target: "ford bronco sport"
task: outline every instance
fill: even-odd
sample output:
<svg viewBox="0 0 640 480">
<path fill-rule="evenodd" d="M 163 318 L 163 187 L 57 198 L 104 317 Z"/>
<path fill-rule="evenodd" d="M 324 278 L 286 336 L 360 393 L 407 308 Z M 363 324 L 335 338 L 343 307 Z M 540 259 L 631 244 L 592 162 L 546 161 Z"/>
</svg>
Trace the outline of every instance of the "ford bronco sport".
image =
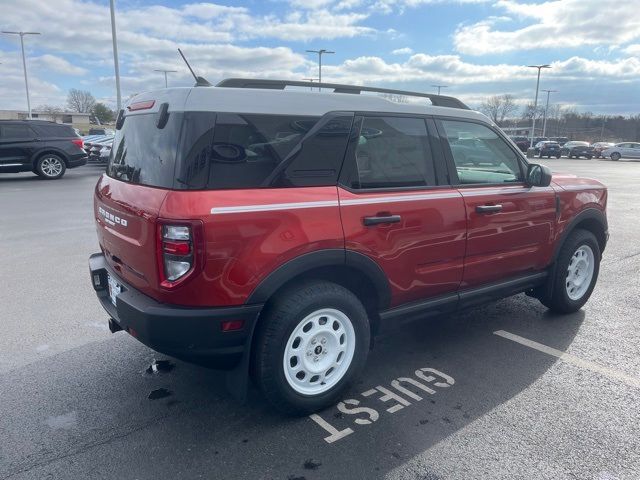
<svg viewBox="0 0 640 480">
<path fill-rule="evenodd" d="M 550 173 L 547 167 L 528 163 L 516 146 L 489 119 L 452 97 L 323 83 L 323 93 L 310 93 L 303 82 L 229 79 L 213 87 L 175 88 L 139 94 L 119 113 L 111 158 L 95 189 L 95 218 L 101 252 L 90 256 L 91 280 L 113 331 L 123 330 L 157 351 L 186 360 L 228 369 L 231 391 L 242 395 L 250 375 L 274 406 L 294 415 L 311 412 L 335 403 L 365 363 L 373 335 L 401 321 L 443 313 L 526 291 L 553 311 L 567 313 L 580 309 L 592 293 L 608 236 L 605 186 L 594 180 Z M 431 103 L 394 103 L 373 92 L 429 98 Z"/>
</svg>

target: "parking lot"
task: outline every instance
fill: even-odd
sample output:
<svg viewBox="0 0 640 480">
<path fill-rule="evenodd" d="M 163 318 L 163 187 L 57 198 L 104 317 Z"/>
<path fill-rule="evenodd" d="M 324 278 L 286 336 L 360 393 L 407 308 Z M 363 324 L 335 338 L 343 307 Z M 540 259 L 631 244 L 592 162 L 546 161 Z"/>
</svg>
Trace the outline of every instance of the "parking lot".
<svg viewBox="0 0 640 480">
<path fill-rule="evenodd" d="M 226 392 L 223 374 L 157 354 L 123 332 L 109 334 L 106 315 L 98 303 L 88 277 L 87 258 L 98 249 L 92 215 L 92 189 L 102 168 L 93 165 L 68 171 L 60 181 L 44 181 L 31 174 L 8 174 L 0 177 L 0 232 L 1 248 L 0 333 L 0 479 L 89 478 L 326 479 L 330 478 L 447 479 L 500 478 L 623 480 L 640 478 L 640 328 L 640 274 L 640 207 L 640 163 L 562 159 L 542 160 L 555 171 L 570 172 L 599 179 L 609 186 L 609 226 L 611 238 L 604 254 L 599 281 L 591 299 L 580 312 L 567 316 L 552 316 L 537 300 L 521 295 L 448 317 L 429 318 L 377 339 L 363 375 L 340 404 L 311 417 L 292 419 L 276 414 L 256 391 L 251 391 L 247 404 L 241 405 Z"/>
</svg>

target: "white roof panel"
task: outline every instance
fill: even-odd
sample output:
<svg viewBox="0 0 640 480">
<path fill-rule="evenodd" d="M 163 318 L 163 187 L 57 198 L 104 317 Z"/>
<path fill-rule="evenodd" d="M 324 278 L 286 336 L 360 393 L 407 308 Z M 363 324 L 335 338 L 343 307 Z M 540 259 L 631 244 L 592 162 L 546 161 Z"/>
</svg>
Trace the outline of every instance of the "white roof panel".
<svg viewBox="0 0 640 480">
<path fill-rule="evenodd" d="M 491 123 L 487 117 L 477 111 L 429 105 L 427 98 L 420 101 L 424 103 L 397 103 L 378 95 L 323 92 L 311 92 L 307 90 L 282 90 L 218 87 L 192 87 L 188 88 L 173 88 L 143 93 L 133 98 L 131 103 L 155 98 L 156 102 L 153 109 L 144 111 L 151 114 L 162 102 L 169 102 L 169 111 L 204 111 L 240 113 L 299 115 L 320 116 L 332 111 L 347 111 L 380 112 L 437 115 L 473 119 Z"/>
</svg>

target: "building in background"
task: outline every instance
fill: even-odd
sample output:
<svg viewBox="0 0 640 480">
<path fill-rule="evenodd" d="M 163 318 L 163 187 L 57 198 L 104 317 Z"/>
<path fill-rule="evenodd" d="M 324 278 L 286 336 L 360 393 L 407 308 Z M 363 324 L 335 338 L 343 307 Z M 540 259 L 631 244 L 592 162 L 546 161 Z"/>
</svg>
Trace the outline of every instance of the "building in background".
<svg viewBox="0 0 640 480">
<path fill-rule="evenodd" d="M 45 112 L 36 110 L 32 110 L 32 119 L 51 121 L 70 125 L 80 130 L 86 130 L 90 128 L 90 113 L 66 112 Z M 19 110 L 0 110 L 0 120 L 23 120 L 28 118 L 28 112 Z"/>
</svg>

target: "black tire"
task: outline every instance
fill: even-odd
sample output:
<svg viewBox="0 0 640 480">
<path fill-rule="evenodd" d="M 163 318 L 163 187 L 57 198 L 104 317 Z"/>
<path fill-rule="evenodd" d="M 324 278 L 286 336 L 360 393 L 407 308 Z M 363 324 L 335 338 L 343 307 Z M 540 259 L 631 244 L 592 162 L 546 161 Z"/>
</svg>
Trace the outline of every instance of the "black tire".
<svg viewBox="0 0 640 480">
<path fill-rule="evenodd" d="M 593 157 L 591 155 L 587 155 L 586 158 L 586 159 L 591 160 Z"/>
<path fill-rule="evenodd" d="M 610 160 L 618 161 L 621 157 L 620 153 L 616 152 L 613 152 L 610 157 L 612 159 Z"/>
<path fill-rule="evenodd" d="M 64 160 L 58 155 L 48 153 L 43 155 L 38 159 L 35 170 L 35 173 L 42 178 L 49 180 L 59 179 L 63 176 L 66 170 L 66 166 Z"/>
<path fill-rule="evenodd" d="M 556 154 L 556 159 L 560 159 L 561 157 L 561 155 L 560 154 Z"/>
<path fill-rule="evenodd" d="M 366 311 L 362 304 L 352 292 L 337 284 L 324 281 L 309 281 L 297 286 L 284 290 L 269 304 L 257 327 L 252 356 L 252 375 L 255 382 L 268 400 L 275 408 L 288 415 L 306 415 L 337 403 L 350 383 L 361 371 L 365 364 L 370 344 L 370 327 Z M 288 382 L 283 364 L 288 340 L 303 319 L 313 312 L 326 308 L 338 310 L 346 315 L 352 324 L 355 335 L 355 349 L 351 363 L 342 377 L 335 385 L 325 392 L 313 395 L 307 395 L 297 392 Z"/>
<path fill-rule="evenodd" d="M 568 236 L 560 250 L 556 263 L 555 276 L 548 281 L 553 281 L 553 289 L 550 298 L 544 299 L 540 299 L 542 303 L 551 310 L 558 313 L 572 313 L 580 309 L 588 300 L 596 284 L 599 272 L 599 268 L 601 257 L 600 247 L 596 238 L 591 232 L 581 229 L 577 229 Z M 578 299 L 571 299 L 568 294 L 567 289 L 567 271 L 575 252 L 583 245 L 590 247 L 593 253 L 594 261 L 594 270 L 589 286 L 582 296 Z"/>
</svg>

